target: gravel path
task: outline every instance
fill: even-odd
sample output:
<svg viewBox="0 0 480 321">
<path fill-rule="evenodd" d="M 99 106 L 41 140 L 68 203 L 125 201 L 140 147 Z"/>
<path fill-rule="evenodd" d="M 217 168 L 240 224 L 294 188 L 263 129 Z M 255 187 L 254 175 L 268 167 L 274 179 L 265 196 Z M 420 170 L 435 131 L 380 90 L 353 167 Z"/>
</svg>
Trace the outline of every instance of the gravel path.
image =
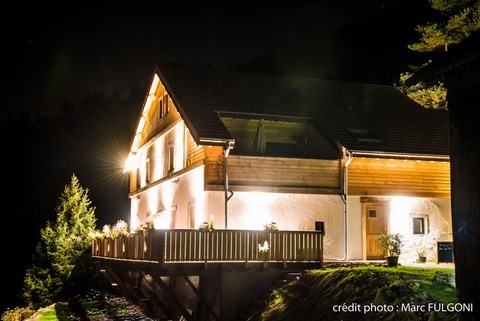
<svg viewBox="0 0 480 321">
<path fill-rule="evenodd" d="M 140 307 L 133 304 L 124 298 L 120 297 L 117 297 L 109 299 L 109 303 L 120 306 L 125 307 L 126 311 L 121 314 L 97 315 L 88 316 L 88 320 L 93 321 L 164 321 L 160 319 L 153 319 L 145 315 Z"/>
<path fill-rule="evenodd" d="M 145 314 L 140 306 L 134 304 L 122 297 L 111 297 L 107 299 L 108 306 L 117 307 L 123 312 L 116 314 L 118 313 L 110 314 L 101 314 L 89 315 L 85 317 L 74 317 L 73 320 L 78 321 L 168 321 L 164 318 L 153 318 L 146 315 Z M 47 312 L 55 308 L 55 304 L 51 305 L 40 309 L 29 318 L 25 321 L 37 321 Z"/>
</svg>

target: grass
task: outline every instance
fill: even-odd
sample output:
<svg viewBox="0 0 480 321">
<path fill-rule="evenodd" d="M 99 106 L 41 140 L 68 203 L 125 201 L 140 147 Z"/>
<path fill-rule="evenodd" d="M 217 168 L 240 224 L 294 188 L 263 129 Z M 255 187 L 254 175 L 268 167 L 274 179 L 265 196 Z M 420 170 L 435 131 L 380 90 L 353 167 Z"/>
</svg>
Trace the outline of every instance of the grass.
<svg viewBox="0 0 480 321">
<path fill-rule="evenodd" d="M 96 291 L 93 291 L 83 298 L 76 300 L 72 300 L 69 302 L 59 302 L 38 310 L 31 319 L 37 321 L 71 321 L 85 319 L 89 316 L 113 314 L 124 314 L 127 310 L 123 304 L 114 303 L 114 296 Z"/>
<path fill-rule="evenodd" d="M 400 267 L 394 268 L 367 266 L 360 267 L 338 268 L 311 271 L 297 280 L 290 283 L 275 291 L 273 298 L 267 303 L 266 307 L 254 314 L 249 320 L 254 321 L 260 320 L 264 321 L 323 320 L 342 321 L 355 320 L 460 320 L 459 314 L 454 312 L 434 311 L 434 303 L 438 307 L 442 304 L 454 303 L 458 302 L 454 281 L 454 269 L 426 269 L 410 267 Z"/>
<path fill-rule="evenodd" d="M 40 321 L 62 321 L 73 320 L 72 313 L 71 309 L 67 303 L 57 303 L 44 310 L 39 316 L 37 320 Z"/>
</svg>

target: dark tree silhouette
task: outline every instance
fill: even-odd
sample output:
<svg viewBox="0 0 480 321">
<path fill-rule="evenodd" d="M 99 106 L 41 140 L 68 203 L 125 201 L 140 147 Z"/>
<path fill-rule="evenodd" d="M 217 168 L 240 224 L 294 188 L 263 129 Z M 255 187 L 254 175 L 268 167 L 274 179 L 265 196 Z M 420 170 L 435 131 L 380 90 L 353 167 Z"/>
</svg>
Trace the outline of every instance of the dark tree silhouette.
<svg viewBox="0 0 480 321">
<path fill-rule="evenodd" d="M 448 54 L 440 57 L 407 79 L 406 85 L 414 85 L 421 81 L 431 79 L 441 75 L 445 75 L 449 116 L 450 161 L 451 167 L 452 215 L 456 284 L 460 301 L 469 304 L 473 304 L 473 312 L 464 311 L 464 319 L 470 321 L 480 320 L 480 274 L 479 270 L 480 262 L 480 161 L 480 142 L 478 138 L 478 126 L 480 121 L 479 104 L 480 72 L 480 31 L 476 31 L 456 47 L 451 49 Z"/>
</svg>

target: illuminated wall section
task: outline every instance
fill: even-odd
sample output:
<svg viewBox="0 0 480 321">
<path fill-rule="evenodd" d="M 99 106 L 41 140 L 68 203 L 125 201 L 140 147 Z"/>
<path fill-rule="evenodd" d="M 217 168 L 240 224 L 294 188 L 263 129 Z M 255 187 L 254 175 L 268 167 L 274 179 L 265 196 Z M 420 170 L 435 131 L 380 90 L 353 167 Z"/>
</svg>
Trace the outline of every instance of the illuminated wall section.
<svg viewBox="0 0 480 321">
<path fill-rule="evenodd" d="M 136 158 L 139 162 L 141 187 L 154 185 L 140 194 L 132 198 L 131 219 L 130 225 L 133 230 L 147 219 L 154 219 L 155 228 L 168 228 L 176 226 L 176 206 L 173 200 L 178 187 L 178 182 L 181 178 L 175 178 L 175 173 L 183 169 L 185 156 L 184 144 L 185 136 L 185 126 L 183 121 L 180 121 L 154 140 L 152 144 L 147 144 L 140 149 Z M 165 180 L 173 175 L 174 179 L 167 180 L 158 185 L 154 184 L 159 181 Z M 173 161 L 173 166 L 169 163 Z"/>
<path fill-rule="evenodd" d="M 390 232 L 397 233 L 403 234 L 404 246 L 400 260 L 407 262 L 415 262 L 418 256 L 416 251 L 424 246 L 427 251 L 427 260 L 436 262 L 437 258 L 436 247 L 438 241 L 452 241 L 451 226 L 451 219 L 450 200 L 444 199 L 412 198 L 414 197 L 392 197 L 390 205 Z M 421 219 L 424 223 L 424 229 L 423 233 L 414 234 L 414 218 Z"/>
<path fill-rule="evenodd" d="M 326 233 L 324 240 L 325 259 L 338 259 L 343 258 L 344 248 L 344 225 L 343 202 L 339 196 L 333 195 L 311 195 L 255 192 L 235 192 L 233 196 L 228 203 L 228 229 L 253 229 L 260 230 L 264 228 L 264 224 L 275 222 L 280 230 L 315 230 L 315 221 L 324 221 Z M 215 227 L 224 228 L 225 217 L 223 192 L 206 192 L 205 212 L 210 214 Z"/>
<path fill-rule="evenodd" d="M 347 242 L 348 246 L 347 255 L 349 260 L 363 260 L 363 250 L 362 246 L 363 242 L 362 227 L 362 205 L 360 201 L 360 197 L 356 196 L 348 196 L 347 199 L 348 199 L 347 218 Z"/>
<path fill-rule="evenodd" d="M 188 228 L 189 220 L 194 227 L 202 223 L 204 219 L 203 207 L 204 197 L 203 186 L 204 188 L 203 171 L 203 165 L 183 175 L 161 183 L 152 187 L 146 191 L 139 195 L 138 199 L 132 198 L 132 223 L 136 221 L 138 225 L 147 219 L 153 219 L 155 228 L 159 229 L 174 228 Z M 194 213 L 195 218 L 190 220 L 189 213 Z"/>
<path fill-rule="evenodd" d="M 129 225 L 131 233 L 132 232 L 134 232 L 141 223 L 139 216 L 138 218 L 139 199 L 135 198 L 131 198 L 131 203 L 130 220 Z"/>
<path fill-rule="evenodd" d="M 442 198 L 430 198 L 398 197 L 395 196 L 391 197 L 379 197 L 379 199 L 389 200 L 390 208 L 389 219 L 390 233 L 400 233 L 404 241 L 404 245 L 400 259 L 401 262 L 416 262 L 417 258 L 417 250 L 424 245 L 427 249 L 427 260 L 436 262 L 436 247 L 437 241 L 452 241 L 450 200 Z M 362 205 L 360 200 L 361 196 L 348 196 L 348 258 L 352 260 L 362 260 L 362 246 L 365 246 L 362 234 Z M 425 234 L 414 234 L 412 224 L 413 218 L 423 218 L 425 222 Z"/>
</svg>

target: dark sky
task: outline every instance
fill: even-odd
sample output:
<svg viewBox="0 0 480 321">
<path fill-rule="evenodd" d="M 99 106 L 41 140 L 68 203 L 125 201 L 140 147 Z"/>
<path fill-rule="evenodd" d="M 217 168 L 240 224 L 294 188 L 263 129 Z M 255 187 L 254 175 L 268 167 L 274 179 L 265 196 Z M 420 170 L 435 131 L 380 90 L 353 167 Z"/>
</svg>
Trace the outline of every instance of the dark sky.
<svg viewBox="0 0 480 321">
<path fill-rule="evenodd" d="M 415 25 L 423 21 L 427 0 L 350 0 L 297 1 L 289 5 L 268 1 L 244 2 L 129 1 L 103 1 L 93 5 L 81 2 L 63 2 L 55 5 L 33 6 L 18 2 L 5 15 L 2 24 L 4 35 L 3 63 L 6 71 L 4 78 L 9 88 L 2 98 L 1 117 L 24 110 L 35 112 L 40 109 L 43 116 L 58 113 L 62 100 L 76 101 L 90 91 L 97 90 L 108 92 L 116 88 L 123 92 L 127 91 L 135 84 L 144 84 L 149 79 L 155 63 L 177 62 L 222 69 L 240 62 L 245 63 L 255 57 L 262 57 L 280 73 L 303 76 L 375 83 L 392 84 L 411 61 L 406 44 L 412 42 Z"/>
</svg>

